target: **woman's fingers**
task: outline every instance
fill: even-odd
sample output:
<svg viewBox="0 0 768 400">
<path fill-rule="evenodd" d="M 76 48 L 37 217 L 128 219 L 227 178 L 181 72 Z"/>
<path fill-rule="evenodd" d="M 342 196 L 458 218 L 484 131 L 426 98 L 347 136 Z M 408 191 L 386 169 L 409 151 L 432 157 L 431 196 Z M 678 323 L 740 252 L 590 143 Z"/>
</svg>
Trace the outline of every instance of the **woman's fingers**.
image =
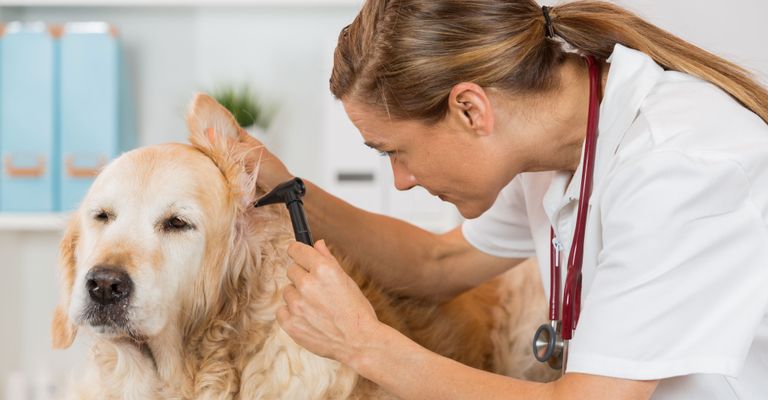
<svg viewBox="0 0 768 400">
<path fill-rule="evenodd" d="M 293 178 L 293 176 L 283 162 L 267 149 L 258 139 L 254 138 L 247 133 L 241 132 L 238 141 L 235 145 L 243 155 L 246 170 L 258 176 L 257 184 L 267 191 L 270 190 L 276 186 Z"/>
<path fill-rule="evenodd" d="M 299 265 L 308 271 L 311 272 L 317 268 L 320 263 L 329 263 L 325 256 L 320 253 L 312 247 L 303 243 L 297 241 L 290 244 L 288 248 L 288 255 Z"/>
<path fill-rule="evenodd" d="M 293 262 L 287 269 L 287 276 L 292 283 L 299 289 L 304 283 L 308 275 L 307 270 L 303 267 Z"/>
<path fill-rule="evenodd" d="M 299 308 L 299 304 L 301 300 L 301 296 L 296 287 L 292 285 L 287 285 L 283 291 L 283 299 L 284 299 L 289 310 L 290 314 L 295 315 L 300 312 Z"/>
<path fill-rule="evenodd" d="M 290 319 L 291 313 L 290 313 L 287 305 L 282 305 L 284 306 L 280 306 L 277 310 L 276 315 L 278 322 L 283 329 L 287 331 L 287 323 Z"/>
<path fill-rule="evenodd" d="M 327 258 L 331 259 L 335 259 L 335 258 L 330 251 L 327 246 L 324 240 L 320 240 L 315 243 L 314 247 L 319 253 Z"/>
</svg>

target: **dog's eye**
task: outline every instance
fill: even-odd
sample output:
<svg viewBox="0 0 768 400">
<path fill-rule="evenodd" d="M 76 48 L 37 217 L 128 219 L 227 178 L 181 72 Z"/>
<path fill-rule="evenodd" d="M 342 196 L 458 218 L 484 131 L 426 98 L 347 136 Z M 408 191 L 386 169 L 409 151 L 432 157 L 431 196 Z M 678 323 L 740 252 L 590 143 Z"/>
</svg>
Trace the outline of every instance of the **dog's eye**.
<svg viewBox="0 0 768 400">
<path fill-rule="evenodd" d="M 109 222 L 110 216 L 108 212 L 102 210 L 95 214 L 94 219 L 100 222 L 106 223 Z"/>
<path fill-rule="evenodd" d="M 178 217 L 172 217 L 167 219 L 164 223 L 164 229 L 167 231 L 177 231 L 191 229 L 192 227 L 190 224 Z"/>
</svg>

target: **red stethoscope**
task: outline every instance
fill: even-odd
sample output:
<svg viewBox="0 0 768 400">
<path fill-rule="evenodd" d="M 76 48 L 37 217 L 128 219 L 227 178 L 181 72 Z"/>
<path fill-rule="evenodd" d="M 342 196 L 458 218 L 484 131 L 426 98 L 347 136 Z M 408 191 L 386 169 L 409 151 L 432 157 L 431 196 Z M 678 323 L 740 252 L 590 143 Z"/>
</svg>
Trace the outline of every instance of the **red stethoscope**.
<svg viewBox="0 0 768 400">
<path fill-rule="evenodd" d="M 585 57 L 589 68 L 590 86 L 589 109 L 582 172 L 580 193 L 575 230 L 569 256 L 562 305 L 562 324 L 560 319 L 561 255 L 563 244 L 554 236 L 554 229 L 551 229 L 550 254 L 550 278 L 549 323 L 541 325 L 534 335 L 533 346 L 534 357 L 539 361 L 548 363 L 552 368 L 565 370 L 567 363 L 568 343 L 572 338 L 579 318 L 581 299 L 583 251 L 588 202 L 591 191 L 601 94 L 601 65 L 591 56 Z"/>
</svg>

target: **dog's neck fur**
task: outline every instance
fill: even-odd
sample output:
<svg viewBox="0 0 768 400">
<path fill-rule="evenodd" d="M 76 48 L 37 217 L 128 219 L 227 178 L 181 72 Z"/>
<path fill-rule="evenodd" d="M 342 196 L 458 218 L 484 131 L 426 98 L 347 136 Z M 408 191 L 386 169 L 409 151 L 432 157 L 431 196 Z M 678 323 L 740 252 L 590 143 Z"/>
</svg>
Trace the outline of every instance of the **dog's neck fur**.
<svg viewBox="0 0 768 400">
<path fill-rule="evenodd" d="M 157 378 L 163 387 L 169 387 L 172 383 L 182 388 L 191 386 L 190 384 L 193 378 L 189 373 L 185 365 L 185 359 L 182 338 L 175 323 L 166 329 L 166 333 L 146 343 L 148 348 L 156 369 Z"/>
</svg>

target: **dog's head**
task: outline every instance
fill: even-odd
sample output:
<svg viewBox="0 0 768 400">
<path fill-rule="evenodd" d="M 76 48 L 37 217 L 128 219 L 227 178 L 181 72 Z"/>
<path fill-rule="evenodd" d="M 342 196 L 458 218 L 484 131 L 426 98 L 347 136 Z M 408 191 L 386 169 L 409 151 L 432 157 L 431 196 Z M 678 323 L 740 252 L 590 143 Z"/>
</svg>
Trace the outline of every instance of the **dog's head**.
<svg viewBox="0 0 768 400">
<path fill-rule="evenodd" d="M 256 196 L 254 172 L 244 164 L 243 146 L 236 146 L 243 134 L 229 112 L 206 95 L 197 95 L 193 102 L 187 119 L 192 145 L 170 144 L 141 148 L 122 155 L 100 173 L 69 224 L 61 244 L 62 298 L 55 312 L 52 330 L 54 347 L 63 348 L 71 345 L 79 327 L 86 327 L 107 338 L 126 337 L 141 340 L 151 338 L 170 326 L 180 329 L 192 329 L 186 325 L 221 306 L 221 297 L 236 290 L 243 271 L 233 268 L 229 257 L 251 257 L 235 251 L 243 231 L 250 204 Z"/>
</svg>

